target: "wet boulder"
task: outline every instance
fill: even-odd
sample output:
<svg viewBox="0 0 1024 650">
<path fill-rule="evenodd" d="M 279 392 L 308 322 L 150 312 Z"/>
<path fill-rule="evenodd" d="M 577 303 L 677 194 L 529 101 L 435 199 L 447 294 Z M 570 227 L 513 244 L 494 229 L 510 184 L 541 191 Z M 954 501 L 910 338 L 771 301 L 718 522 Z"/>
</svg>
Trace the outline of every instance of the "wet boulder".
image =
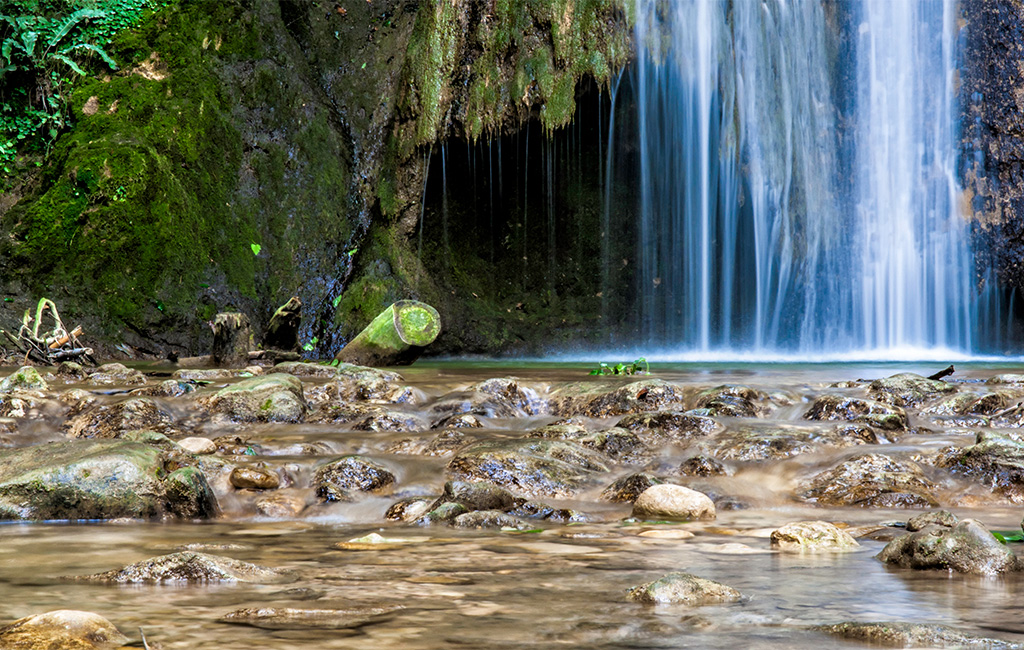
<svg viewBox="0 0 1024 650">
<path fill-rule="evenodd" d="M 677 471 L 679 475 L 694 477 L 705 477 L 730 475 L 730 471 L 725 465 L 716 459 L 705 455 L 697 455 L 687 459 L 680 464 Z"/>
<path fill-rule="evenodd" d="M 741 598 L 740 592 L 726 585 L 690 574 L 678 572 L 672 572 L 652 582 L 640 585 L 631 589 L 627 595 L 627 599 L 634 602 L 657 605 L 674 604 L 693 606 L 717 603 L 734 602 Z"/>
<path fill-rule="evenodd" d="M 477 416 L 470 413 L 460 413 L 444 417 L 431 424 L 431 429 L 450 429 L 473 428 L 483 428 L 483 425 Z"/>
<path fill-rule="evenodd" d="M 715 505 L 711 498 L 702 493 L 683 486 L 668 484 L 656 484 L 643 491 L 633 504 L 632 516 L 641 519 L 677 519 L 688 520 L 715 519 L 716 515 Z"/>
<path fill-rule="evenodd" d="M 730 427 L 701 446 L 717 458 L 725 460 L 750 461 L 779 460 L 810 452 L 823 447 L 843 447 L 855 444 L 863 444 L 865 441 L 857 437 L 850 437 L 834 429 L 802 426 L 772 422 L 750 422 Z"/>
<path fill-rule="evenodd" d="M 787 524 L 773 531 L 770 536 L 771 547 L 783 551 L 799 552 L 840 551 L 850 550 L 859 546 L 855 539 L 847 533 L 830 523 L 821 521 L 808 521 Z"/>
<path fill-rule="evenodd" d="M 74 581 L 97 582 L 116 584 L 199 583 L 275 583 L 287 579 L 286 575 L 276 570 L 231 558 L 190 551 L 186 551 L 152 558 L 114 570 L 97 574 L 66 578 Z"/>
<path fill-rule="evenodd" d="M 33 390 L 44 391 L 49 389 L 48 385 L 35 368 L 31 366 L 25 366 L 18 369 L 11 374 L 0 381 L 0 393 L 9 393 L 18 390 Z"/>
<path fill-rule="evenodd" d="M 502 529 L 522 531 L 531 530 L 537 528 L 536 524 L 498 510 L 476 510 L 458 515 L 452 521 L 453 526 L 459 528 L 494 529 Z"/>
<path fill-rule="evenodd" d="M 871 400 L 867 400 L 835 394 L 828 394 L 818 397 L 803 417 L 808 420 L 829 421 L 841 420 L 846 421 L 861 422 L 886 431 L 901 431 L 907 429 L 907 417 L 905 411 L 900 407 L 894 406 Z"/>
<path fill-rule="evenodd" d="M 353 455 L 343 457 L 318 468 L 314 474 L 313 485 L 319 498 L 324 501 L 354 501 L 358 493 L 381 493 L 390 489 L 395 484 L 395 476 L 383 466 L 365 457 Z"/>
<path fill-rule="evenodd" d="M 357 431 L 372 431 L 379 432 L 384 431 L 407 432 L 424 431 L 429 428 L 429 422 L 416 415 L 402 411 L 390 410 L 380 410 L 352 423 L 351 428 Z"/>
<path fill-rule="evenodd" d="M 172 414 L 151 399 L 139 397 L 112 404 L 96 404 L 67 419 L 61 428 L 72 438 L 118 438 L 127 431 L 147 429 L 167 434 L 178 433 L 173 424 Z"/>
<path fill-rule="evenodd" d="M 637 473 L 620 478 L 605 488 L 601 493 L 600 497 L 605 500 L 613 502 L 624 502 L 633 503 L 646 490 L 652 486 L 662 484 L 663 480 L 651 474 L 645 473 Z"/>
<path fill-rule="evenodd" d="M 510 408 L 528 415 L 539 415 L 547 412 L 547 405 L 539 396 L 537 392 L 531 388 L 523 386 L 520 379 L 513 377 L 489 379 L 470 386 L 467 391 L 490 395 L 494 400 L 505 404 Z"/>
<path fill-rule="evenodd" d="M 216 515 L 218 510 L 216 500 L 202 473 L 191 467 L 168 467 L 166 451 L 152 445 L 124 440 L 72 440 L 0 452 L 0 519 L 70 519 L 74 520 L 165 517 L 204 518 Z"/>
<path fill-rule="evenodd" d="M 940 455 L 937 465 L 959 475 L 969 477 L 984 484 L 996 494 L 1015 503 L 1024 503 L 1024 443 L 1018 437 L 996 431 L 981 431 L 977 435 L 975 444 Z"/>
<path fill-rule="evenodd" d="M 929 379 L 913 373 L 903 373 L 872 381 L 868 388 L 868 392 L 871 397 L 879 402 L 905 408 L 915 407 L 929 400 L 956 392 L 957 387 L 940 380 Z"/>
<path fill-rule="evenodd" d="M 683 406 L 685 399 L 683 388 L 660 379 L 649 379 L 633 382 L 609 391 L 606 386 L 590 384 L 574 384 L 558 390 L 553 396 L 551 409 L 553 413 L 560 415 L 579 415 L 596 418 L 626 415 L 651 411 L 669 410 Z"/>
<path fill-rule="evenodd" d="M 570 440 L 585 447 L 599 451 L 614 460 L 627 463 L 640 461 L 644 456 L 647 448 L 636 434 L 624 429 L 616 427 L 598 432 L 588 431 L 585 427 L 575 424 L 565 424 L 561 425 L 549 425 L 528 433 L 527 438 L 537 438 Z"/>
<path fill-rule="evenodd" d="M 811 478 L 803 487 L 801 498 L 828 506 L 893 507 L 929 507 L 937 505 L 935 494 L 937 486 L 929 480 L 918 464 L 908 461 L 902 461 L 880 454 L 866 454 L 847 459 Z"/>
<path fill-rule="evenodd" d="M 392 521 L 413 522 L 432 510 L 432 506 L 436 500 L 428 497 L 409 497 L 400 500 L 392 504 L 385 513 L 385 519 Z"/>
<path fill-rule="evenodd" d="M 539 495 L 555 497 L 571 497 L 609 469 L 602 454 L 570 441 L 537 439 L 516 439 L 480 442 L 461 449 L 448 463 L 447 470 L 452 479 L 468 481 L 488 481 L 525 495 Z"/>
<path fill-rule="evenodd" d="M 67 383 L 84 381 L 88 378 L 88 374 L 83 366 L 78 363 L 70 361 L 63 361 L 58 366 L 56 372 L 57 377 Z"/>
<path fill-rule="evenodd" d="M 939 569 L 978 575 L 992 575 L 1021 570 L 1024 566 L 1007 546 L 999 542 L 982 524 L 972 519 L 965 519 L 952 528 L 935 526 L 904 535 L 890 542 L 876 557 L 883 562 L 906 568 L 921 569 Z"/>
<path fill-rule="evenodd" d="M 209 405 L 212 410 L 228 415 L 235 421 L 250 422 L 298 422 L 304 419 L 306 412 L 306 404 L 303 394 L 301 382 L 292 375 L 281 373 L 273 373 L 263 376 L 246 379 L 222 389 L 209 399 Z"/>
<path fill-rule="evenodd" d="M 130 395 L 138 397 L 169 397 L 171 398 L 180 397 L 196 391 L 197 385 L 195 382 L 178 379 L 169 379 L 154 385 L 142 387 L 131 391 Z"/>
<path fill-rule="evenodd" d="M 640 435 L 642 439 L 651 443 L 666 442 L 683 443 L 696 438 L 702 438 L 723 429 L 722 425 L 710 417 L 677 411 L 659 411 L 628 415 L 621 419 L 616 426 Z"/>
<path fill-rule="evenodd" d="M 992 385 L 1024 385 L 1024 374 L 1010 373 L 1006 373 L 1002 374 L 996 375 L 987 380 L 986 383 Z"/>
<path fill-rule="evenodd" d="M 960 520 L 956 515 L 945 510 L 933 510 L 915 516 L 909 519 L 906 524 L 906 530 L 909 532 L 916 532 L 924 529 L 929 526 L 938 526 L 951 528 L 958 524 Z"/>
<path fill-rule="evenodd" d="M 6 650 L 112 650 L 128 644 L 129 639 L 118 630 L 110 621 L 95 613 L 75 610 L 58 610 L 22 618 L 0 628 L 0 646 Z"/>
<path fill-rule="evenodd" d="M 430 406 L 428 412 L 430 417 L 435 423 L 453 416 L 466 415 L 494 418 L 511 418 L 522 417 L 526 414 L 505 401 L 498 399 L 493 395 L 488 393 L 467 391 L 456 391 L 442 396 Z"/>
<path fill-rule="evenodd" d="M 695 411 L 708 416 L 752 418 L 765 417 L 772 412 L 773 407 L 768 399 L 768 395 L 762 391 L 745 386 L 737 385 L 723 385 L 705 390 L 698 394 Z"/>
<path fill-rule="evenodd" d="M 146 383 L 146 377 L 138 370 L 129 368 L 119 363 L 109 363 L 100 366 L 92 370 L 87 381 L 88 384 L 94 386 L 119 386 L 142 385 Z"/>
<path fill-rule="evenodd" d="M 458 503 L 465 507 L 467 511 L 487 510 L 508 511 L 524 503 L 525 499 L 516 496 L 504 488 L 490 481 L 449 481 L 445 484 L 442 495 L 430 506 L 430 511 L 446 503 Z"/>
<path fill-rule="evenodd" d="M 198 437 L 187 437 L 178 441 L 178 444 L 187 451 L 194 454 L 212 454 L 218 452 L 217 444 L 210 438 Z"/>
<path fill-rule="evenodd" d="M 305 499 L 297 495 L 291 494 L 273 493 L 261 497 L 255 501 L 253 505 L 258 513 L 263 516 L 277 519 L 298 517 L 302 513 L 306 506 Z"/>
<path fill-rule="evenodd" d="M 967 634 L 945 626 L 902 622 L 845 622 L 837 624 L 813 626 L 811 630 L 828 634 L 843 639 L 865 643 L 877 647 L 910 648 L 983 648 L 987 650 L 1020 650 L 1024 646 L 991 638 L 985 638 Z"/>
</svg>

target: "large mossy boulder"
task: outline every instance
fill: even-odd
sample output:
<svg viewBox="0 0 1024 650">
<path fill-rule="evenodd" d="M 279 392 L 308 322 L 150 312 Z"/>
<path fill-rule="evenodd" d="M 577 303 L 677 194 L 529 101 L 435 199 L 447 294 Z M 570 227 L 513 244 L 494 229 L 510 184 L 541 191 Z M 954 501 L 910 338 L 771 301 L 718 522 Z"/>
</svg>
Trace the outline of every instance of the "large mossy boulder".
<svg viewBox="0 0 1024 650">
<path fill-rule="evenodd" d="M 209 401 L 210 407 L 215 411 L 226 414 L 236 421 L 259 422 L 298 422 L 304 419 L 307 409 L 300 380 L 290 374 L 272 373 L 267 375 L 243 380 L 220 390 Z"/>
<path fill-rule="evenodd" d="M 467 481 L 489 481 L 523 495 L 540 495 L 554 497 L 570 497 L 608 470 L 607 459 L 600 453 L 570 441 L 538 439 L 518 439 L 482 442 L 463 448 L 448 462 L 447 471 L 453 479 Z"/>
<path fill-rule="evenodd" d="M 216 499 L 202 473 L 191 467 L 175 468 L 180 459 L 169 465 L 166 451 L 155 446 L 138 442 L 102 440 L 73 440 L 0 452 L 0 520 L 78 520 L 127 518 L 208 518 L 216 515 L 218 511 Z"/>
<path fill-rule="evenodd" d="M 965 519 L 951 528 L 939 526 L 926 528 L 920 531 L 906 534 L 890 542 L 877 556 L 882 562 L 906 568 L 921 569 L 938 569 L 978 575 L 995 575 L 1024 568 L 1021 562 L 1008 547 L 997 540 L 982 524 L 972 519 Z"/>
<path fill-rule="evenodd" d="M 902 461 L 880 454 L 865 454 L 844 460 L 831 468 L 817 474 L 804 484 L 801 497 L 820 505 L 833 506 L 887 507 L 928 507 L 937 505 L 937 486 L 926 477 L 920 466 L 910 461 Z"/>
</svg>

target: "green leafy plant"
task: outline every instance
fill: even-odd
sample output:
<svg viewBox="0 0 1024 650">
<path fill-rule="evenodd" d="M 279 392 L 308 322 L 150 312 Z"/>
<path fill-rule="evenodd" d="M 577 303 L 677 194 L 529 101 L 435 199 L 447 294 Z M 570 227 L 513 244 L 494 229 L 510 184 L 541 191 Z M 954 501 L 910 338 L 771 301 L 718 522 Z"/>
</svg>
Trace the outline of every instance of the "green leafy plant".
<svg viewBox="0 0 1024 650">
<path fill-rule="evenodd" d="M 313 351 L 318 343 L 318 337 L 314 337 L 303 346 L 303 350 L 309 352 Z"/>
<path fill-rule="evenodd" d="M 1011 542 L 1015 543 L 1024 542 L 1024 532 L 1018 531 L 991 531 L 993 536 L 1000 542 L 1006 544 Z"/>
<path fill-rule="evenodd" d="M 612 365 L 601 362 L 598 367 L 590 371 L 588 375 L 643 375 L 650 374 L 649 365 L 646 359 L 642 357 L 630 363 L 619 363 Z"/>
<path fill-rule="evenodd" d="M 252 251 L 255 256 L 258 256 L 262 248 L 260 244 L 255 243 L 251 243 L 250 247 Z"/>
</svg>

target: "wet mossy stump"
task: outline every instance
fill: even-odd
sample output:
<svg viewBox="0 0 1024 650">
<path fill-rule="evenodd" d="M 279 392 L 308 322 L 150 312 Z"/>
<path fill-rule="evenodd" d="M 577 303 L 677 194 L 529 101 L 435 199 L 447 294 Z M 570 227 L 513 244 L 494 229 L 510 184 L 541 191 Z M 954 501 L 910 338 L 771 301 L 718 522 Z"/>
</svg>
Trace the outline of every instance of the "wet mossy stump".
<svg viewBox="0 0 1024 650">
<path fill-rule="evenodd" d="M 417 301 L 406 300 L 395 302 L 382 312 L 335 356 L 339 361 L 367 366 L 383 366 L 410 365 L 421 355 L 426 346 L 433 342 L 440 332 L 441 326 L 439 314 L 432 306 Z"/>
<path fill-rule="evenodd" d="M 212 325 L 214 337 L 212 351 L 213 365 L 220 367 L 243 367 L 248 365 L 251 334 L 249 319 L 245 314 L 232 312 L 217 314 Z"/>
</svg>

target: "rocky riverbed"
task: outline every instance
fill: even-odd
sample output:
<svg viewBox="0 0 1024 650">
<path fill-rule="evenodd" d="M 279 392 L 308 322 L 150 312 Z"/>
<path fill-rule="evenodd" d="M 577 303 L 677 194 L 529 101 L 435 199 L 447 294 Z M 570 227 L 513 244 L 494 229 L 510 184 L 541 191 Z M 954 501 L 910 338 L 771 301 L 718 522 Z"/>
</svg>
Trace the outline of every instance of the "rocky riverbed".
<svg viewBox="0 0 1024 650">
<path fill-rule="evenodd" d="M 819 647 L 825 645 L 912 647 L 1016 647 L 1024 642 L 1018 594 L 1024 587 L 1020 520 L 1024 510 L 1024 371 L 976 366 L 937 381 L 893 367 L 670 367 L 643 377 L 588 377 L 577 366 L 426 364 L 398 372 L 354 366 L 286 363 L 232 370 L 155 366 L 10 368 L 0 373 L 0 520 L 0 648 L 367 647 Z"/>
</svg>

